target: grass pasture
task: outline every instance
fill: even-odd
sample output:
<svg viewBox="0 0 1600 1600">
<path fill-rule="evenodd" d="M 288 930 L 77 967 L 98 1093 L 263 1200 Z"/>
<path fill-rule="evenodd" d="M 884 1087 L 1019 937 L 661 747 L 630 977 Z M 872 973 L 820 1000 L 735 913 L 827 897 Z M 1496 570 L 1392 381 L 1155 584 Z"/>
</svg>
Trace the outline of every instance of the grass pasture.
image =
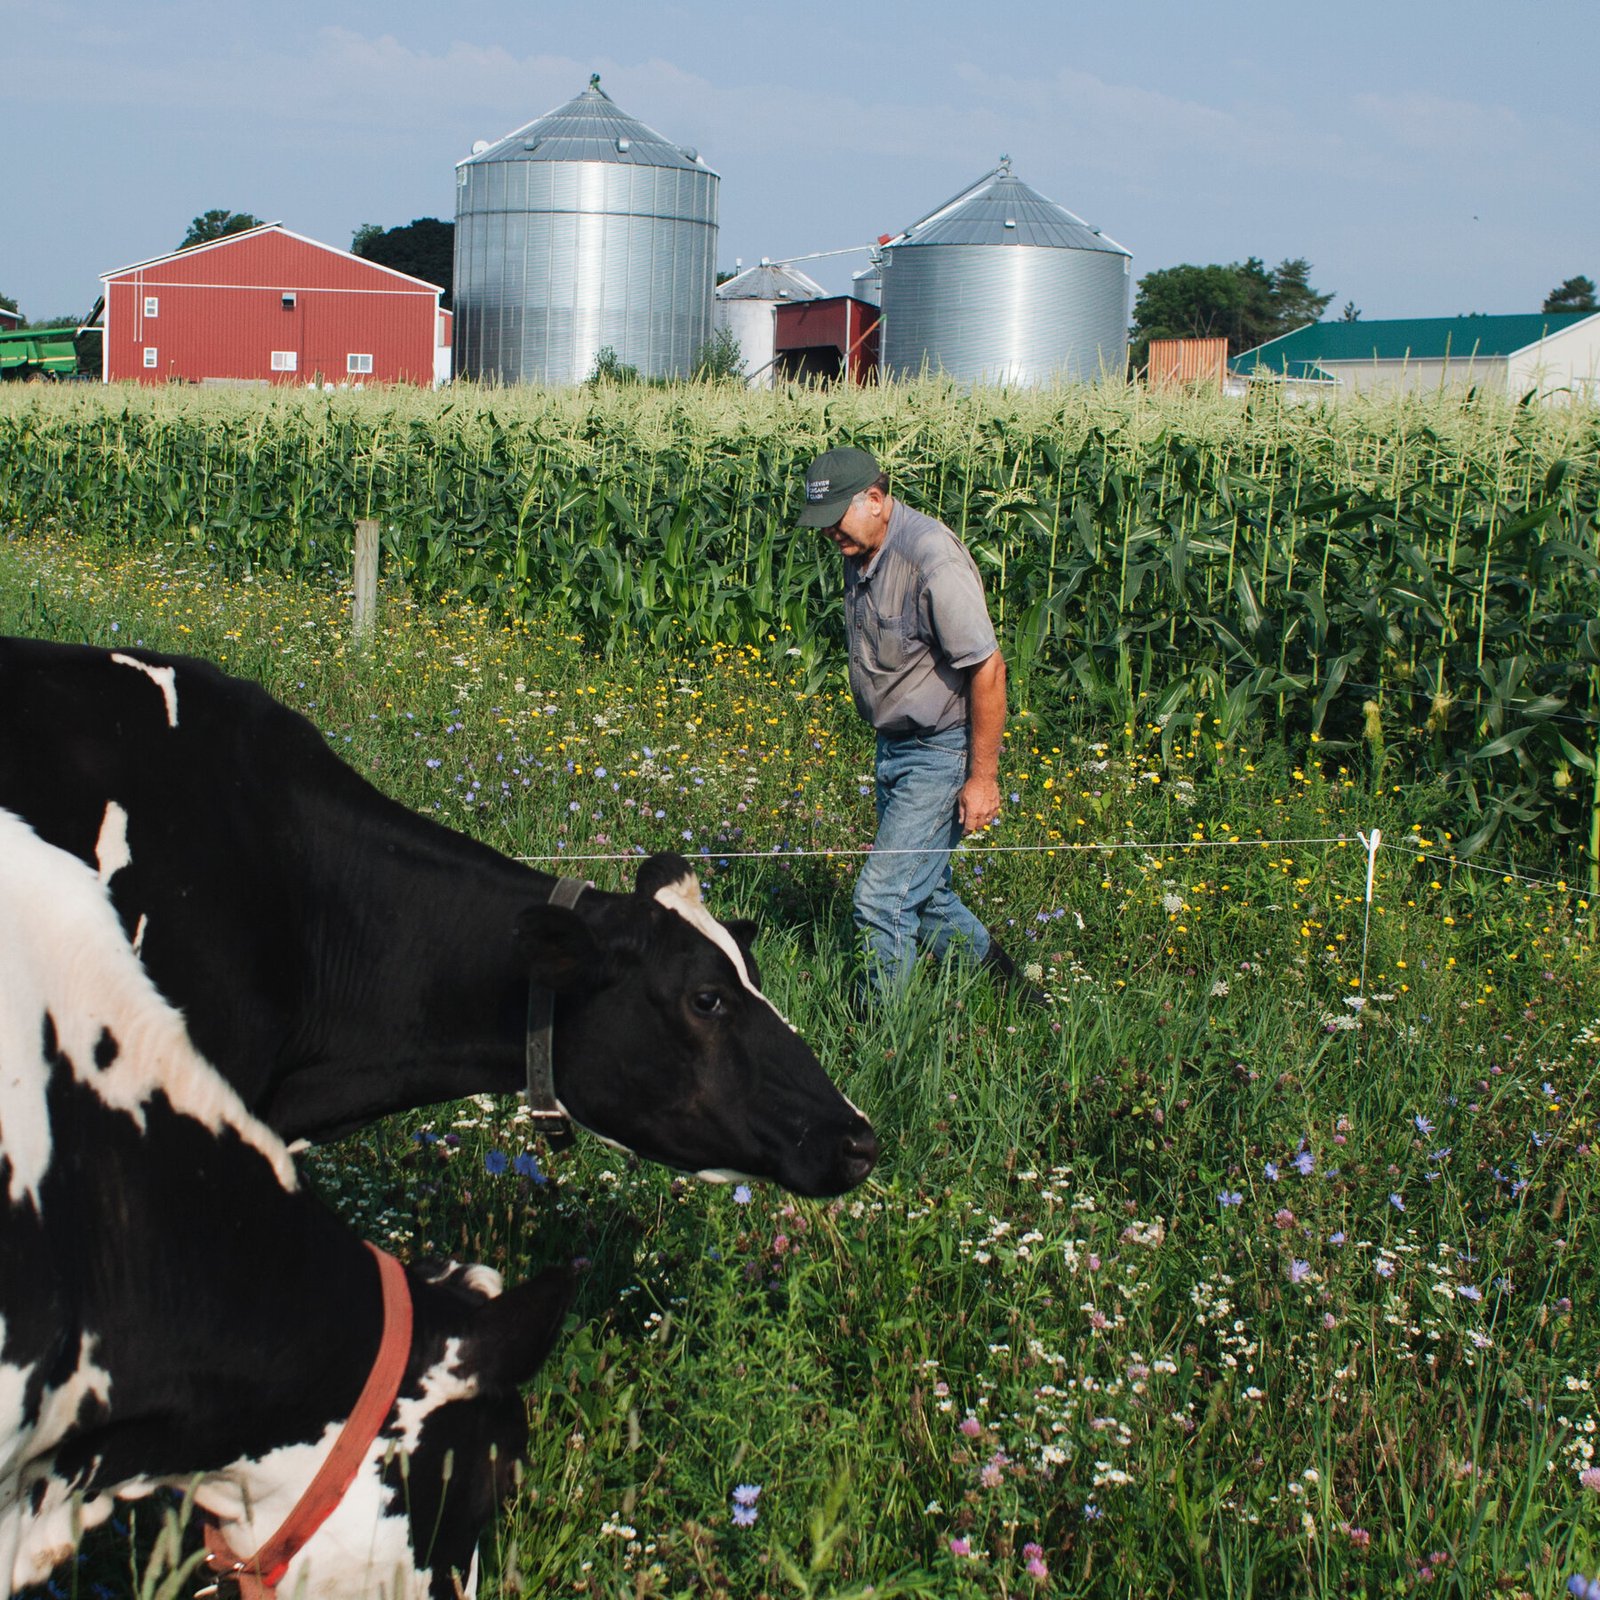
<svg viewBox="0 0 1600 1600">
<path fill-rule="evenodd" d="M 929 971 L 902 1007 L 863 1022 L 850 1008 L 849 879 L 871 831 L 869 745 L 837 683 L 775 636 L 696 650 L 634 638 L 606 659 L 571 632 L 391 586 L 373 650 L 350 647 L 340 587 L 221 559 L 201 541 L 110 542 L 62 522 L 0 542 L 0 620 L 10 632 L 196 652 L 264 682 L 385 791 L 505 850 L 620 887 L 634 849 L 677 848 L 699 863 L 716 910 L 759 917 L 768 988 L 884 1137 L 883 1165 L 861 1191 L 829 1205 L 687 1183 L 584 1140 L 559 1154 L 530 1143 L 512 1102 L 467 1102 L 395 1120 L 307 1158 L 317 1183 L 364 1232 L 406 1255 L 443 1251 L 521 1272 L 552 1258 L 584 1263 L 575 1324 L 529 1396 L 534 1449 L 515 1502 L 495 1533 L 483 1592 L 619 1597 L 1559 1595 L 1570 1574 L 1600 1570 L 1595 1234 L 1600 991 L 1590 898 L 1549 850 L 1461 862 L 1440 786 L 1386 772 L 1370 746 L 1320 747 L 1256 719 L 1175 722 L 1148 700 L 1116 722 L 1046 693 L 1015 705 L 1001 772 L 1008 807 L 991 840 L 957 858 L 964 890 L 1056 995 L 1051 1016 L 1022 1015 L 964 973 Z M 57 1596 L 159 1591 L 114 1534 L 51 1585 Z M 1363 832 L 1382 830 L 1370 907 Z"/>
</svg>

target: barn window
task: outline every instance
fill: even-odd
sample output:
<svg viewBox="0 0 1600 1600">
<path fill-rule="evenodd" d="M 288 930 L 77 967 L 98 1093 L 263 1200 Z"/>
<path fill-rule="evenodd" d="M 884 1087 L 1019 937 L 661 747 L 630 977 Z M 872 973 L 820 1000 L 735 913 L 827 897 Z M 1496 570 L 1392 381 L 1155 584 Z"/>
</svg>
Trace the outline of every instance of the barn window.
<svg viewBox="0 0 1600 1600">
<path fill-rule="evenodd" d="M 147 318 L 154 318 L 158 316 L 159 306 L 159 299 L 155 296 L 145 296 L 143 302 L 143 315 Z"/>
<path fill-rule="evenodd" d="M 373 370 L 373 356 L 369 353 L 350 353 L 347 357 L 347 372 L 351 374 L 371 374 Z"/>
<path fill-rule="evenodd" d="M 271 352 L 271 370 L 275 372 L 293 372 L 297 370 L 298 364 L 298 355 L 296 351 L 286 351 L 276 350 Z"/>
<path fill-rule="evenodd" d="M 143 351 L 143 367 L 154 369 L 158 364 L 158 351 L 157 347 L 146 346 Z"/>
</svg>

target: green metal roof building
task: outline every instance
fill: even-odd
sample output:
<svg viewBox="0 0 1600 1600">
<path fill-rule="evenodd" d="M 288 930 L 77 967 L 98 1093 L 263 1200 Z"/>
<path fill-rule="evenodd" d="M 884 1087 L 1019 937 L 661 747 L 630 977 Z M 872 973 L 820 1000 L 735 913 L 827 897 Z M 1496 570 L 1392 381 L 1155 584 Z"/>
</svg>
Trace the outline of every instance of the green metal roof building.
<svg viewBox="0 0 1600 1600">
<path fill-rule="evenodd" d="M 1233 357 L 1228 366 L 1236 390 L 1252 382 L 1283 382 L 1308 392 L 1392 388 L 1419 390 L 1451 385 L 1501 388 L 1518 397 L 1531 391 L 1547 396 L 1580 394 L 1600 399 L 1600 313 L 1567 312 L 1321 323 L 1305 326 Z"/>
</svg>

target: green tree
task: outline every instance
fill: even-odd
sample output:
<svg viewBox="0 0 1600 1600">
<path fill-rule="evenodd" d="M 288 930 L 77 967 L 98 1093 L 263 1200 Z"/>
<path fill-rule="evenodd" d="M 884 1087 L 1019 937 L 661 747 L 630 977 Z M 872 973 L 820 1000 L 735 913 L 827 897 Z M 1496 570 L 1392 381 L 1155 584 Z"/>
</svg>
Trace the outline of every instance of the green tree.
<svg viewBox="0 0 1600 1600">
<path fill-rule="evenodd" d="M 19 311 L 19 305 L 15 298 L 0 293 L 0 308 L 14 313 Z"/>
<path fill-rule="evenodd" d="M 187 233 L 178 246 L 180 250 L 189 248 L 261 226 L 262 220 L 249 213 L 235 212 L 224 209 L 211 209 L 194 218 Z"/>
<path fill-rule="evenodd" d="M 719 381 L 725 380 L 742 381 L 745 376 L 745 364 L 740 343 L 730 328 L 724 327 L 717 330 L 711 339 L 701 347 L 695 358 L 692 374 L 696 380 Z"/>
<path fill-rule="evenodd" d="M 600 348 L 586 382 L 591 387 L 598 387 L 606 383 L 627 384 L 640 382 L 640 376 L 637 366 L 623 362 L 614 347 L 609 344 Z"/>
<path fill-rule="evenodd" d="M 1585 275 L 1570 277 L 1546 296 L 1542 308 L 1543 312 L 1592 312 L 1600 308 L 1596 298 L 1596 286 L 1593 280 Z"/>
<path fill-rule="evenodd" d="M 1151 338 L 1226 337 L 1230 356 L 1317 319 L 1334 296 L 1317 292 L 1309 283 L 1311 264 L 1302 258 L 1286 260 L 1270 272 L 1258 257 L 1226 265 L 1184 265 L 1152 272 L 1141 279 L 1133 313 L 1130 360 L 1135 370 L 1145 365 Z"/>
<path fill-rule="evenodd" d="M 1361 312 L 1352 300 L 1348 300 L 1343 308 L 1339 320 L 1346 323 L 1352 323 L 1360 320 Z"/>
<path fill-rule="evenodd" d="M 410 224 L 385 230 L 374 224 L 366 224 L 358 229 L 352 242 L 352 252 L 365 259 L 441 287 L 445 291 L 441 303 L 448 309 L 452 304 L 454 224 L 430 217 L 413 220 Z"/>
</svg>

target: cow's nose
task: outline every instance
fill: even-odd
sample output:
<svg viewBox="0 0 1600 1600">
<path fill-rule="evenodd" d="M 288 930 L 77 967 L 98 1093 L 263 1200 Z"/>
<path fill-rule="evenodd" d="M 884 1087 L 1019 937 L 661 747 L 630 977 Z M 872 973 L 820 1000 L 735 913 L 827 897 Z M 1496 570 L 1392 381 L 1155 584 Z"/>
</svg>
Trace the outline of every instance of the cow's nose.
<svg viewBox="0 0 1600 1600">
<path fill-rule="evenodd" d="M 852 1185 L 861 1182 L 875 1166 L 879 1153 L 878 1139 L 870 1125 L 863 1124 L 860 1129 L 846 1134 L 842 1140 L 840 1152 L 844 1170 Z"/>
</svg>

